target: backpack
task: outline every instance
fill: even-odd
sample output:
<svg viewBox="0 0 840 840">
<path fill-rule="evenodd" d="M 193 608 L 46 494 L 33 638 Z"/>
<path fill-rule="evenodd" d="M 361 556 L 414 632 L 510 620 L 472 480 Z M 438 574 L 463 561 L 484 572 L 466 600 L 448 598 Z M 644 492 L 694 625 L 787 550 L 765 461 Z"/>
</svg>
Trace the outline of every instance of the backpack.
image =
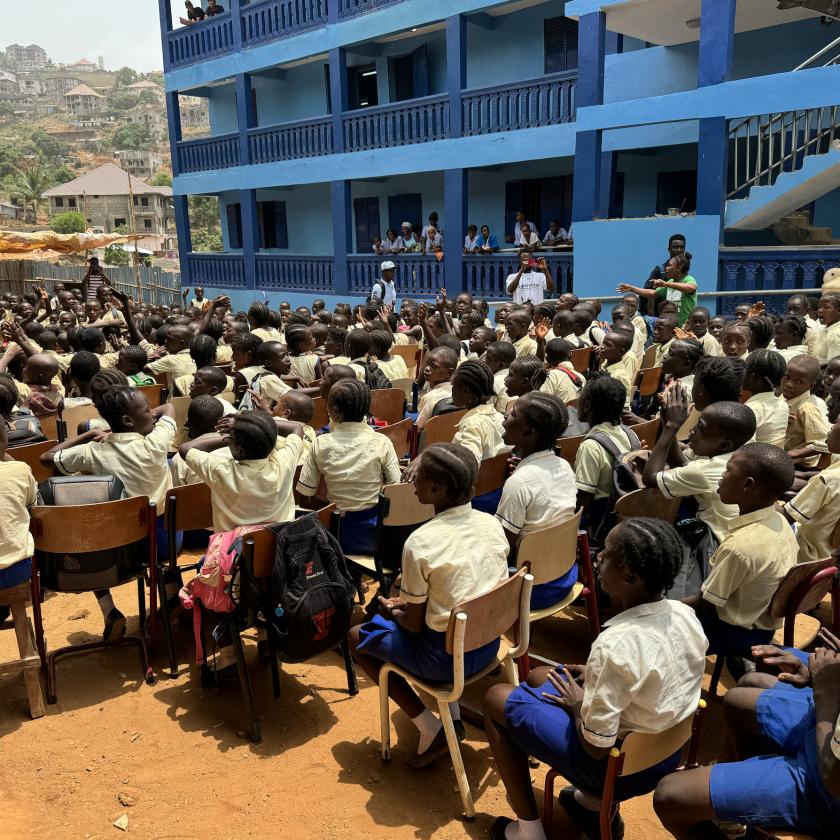
<svg viewBox="0 0 840 840">
<path fill-rule="evenodd" d="M 707 524 L 698 519 L 687 519 L 677 522 L 675 526 L 683 547 L 683 560 L 672 588 L 665 594 L 668 599 L 677 600 L 699 594 L 702 585 L 711 572 L 711 558 L 719 545 L 717 538 Z"/>
<path fill-rule="evenodd" d="M 363 362 L 354 362 L 365 369 L 365 382 L 371 391 L 376 390 L 388 389 L 392 388 L 391 381 L 378 366 L 374 361 L 368 359 Z"/>
<path fill-rule="evenodd" d="M 45 442 L 49 439 L 43 433 L 39 419 L 33 415 L 16 412 L 19 416 L 14 416 L 10 421 L 6 421 L 8 440 L 8 448 L 11 448 Z"/>
<path fill-rule="evenodd" d="M 576 371 L 573 371 L 561 365 L 553 369 L 553 370 L 565 372 L 577 389 L 582 389 L 586 383 L 583 377 L 579 375 Z"/>
<path fill-rule="evenodd" d="M 377 279 L 374 283 L 370 293 L 366 300 L 366 305 L 371 306 L 373 305 L 372 301 L 374 300 L 373 293 L 377 286 L 379 287 L 379 295 L 375 298 L 381 303 L 379 304 L 384 305 L 384 300 L 386 288 L 384 283 L 381 279 Z"/>
<path fill-rule="evenodd" d="M 592 346 L 600 346 L 599 342 L 597 341 L 592 332 L 595 327 L 594 325 L 589 328 L 588 332 L 588 336 L 590 340 Z"/>
</svg>

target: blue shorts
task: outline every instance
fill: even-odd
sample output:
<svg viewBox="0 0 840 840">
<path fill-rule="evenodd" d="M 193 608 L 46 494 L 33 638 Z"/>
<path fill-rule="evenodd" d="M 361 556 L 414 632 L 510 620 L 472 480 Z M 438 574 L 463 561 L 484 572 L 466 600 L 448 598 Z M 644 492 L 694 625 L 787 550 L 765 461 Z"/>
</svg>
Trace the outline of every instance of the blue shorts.
<svg viewBox="0 0 840 840">
<path fill-rule="evenodd" d="M 7 589 L 18 585 L 31 578 L 32 561 L 31 558 L 27 558 L 14 563 L 8 567 L 0 568 L 0 589 Z"/>
<path fill-rule="evenodd" d="M 165 527 L 165 515 L 161 514 L 157 516 L 157 562 L 160 563 L 168 562 L 170 554 L 169 549 L 169 539 L 168 532 Z M 183 532 L 176 532 L 176 553 L 181 551 L 183 544 Z M 148 537 L 143 539 L 143 547 L 148 555 L 149 546 Z"/>
<path fill-rule="evenodd" d="M 815 726 L 816 720 L 810 689 L 800 690 L 779 682 L 775 688 L 764 691 L 759 697 L 757 711 L 759 729 L 768 751 L 778 754 L 757 757 L 741 762 L 713 765 L 710 777 L 710 794 L 716 818 L 748 825 L 784 829 L 821 836 L 828 836 L 828 828 L 840 819 L 840 801 L 831 796 L 823 785 L 818 766 Z"/>
<path fill-rule="evenodd" d="M 531 610 L 539 610 L 560 602 L 569 594 L 578 579 L 578 568 L 575 564 L 567 574 L 556 580 L 533 586 L 530 605 Z"/>
<path fill-rule="evenodd" d="M 594 759 L 580 742 L 573 720 L 567 713 L 541 696 L 543 692 L 557 695 L 558 691 L 547 681 L 543 686 L 535 689 L 522 684 L 509 695 L 505 707 L 505 723 L 511 738 L 520 748 L 558 771 L 568 781 L 575 786 L 601 793 L 606 777 L 608 758 Z M 615 801 L 624 801 L 653 791 L 660 780 L 677 769 L 681 753 L 681 749 L 662 762 L 640 773 L 617 777 L 614 796 Z"/>
<path fill-rule="evenodd" d="M 371 656 L 398 666 L 423 679 L 436 682 L 451 682 L 453 678 L 453 658 L 446 650 L 446 632 L 438 632 L 426 627 L 422 633 L 411 633 L 393 622 L 376 615 L 360 627 L 360 642 L 358 649 Z M 465 653 L 465 677 L 469 677 L 485 668 L 496 658 L 501 641 L 497 639 L 480 648 Z"/>
<path fill-rule="evenodd" d="M 771 630 L 749 629 L 727 623 L 720 618 L 715 611 L 699 617 L 700 621 L 709 644 L 706 655 L 738 656 L 752 658 L 751 648 L 756 645 L 769 645 L 776 633 Z"/>
<path fill-rule="evenodd" d="M 338 534 L 339 545 L 345 554 L 363 554 L 370 555 L 374 554 L 374 549 L 377 526 L 377 505 L 367 510 L 348 512 L 339 517 Z"/>
</svg>

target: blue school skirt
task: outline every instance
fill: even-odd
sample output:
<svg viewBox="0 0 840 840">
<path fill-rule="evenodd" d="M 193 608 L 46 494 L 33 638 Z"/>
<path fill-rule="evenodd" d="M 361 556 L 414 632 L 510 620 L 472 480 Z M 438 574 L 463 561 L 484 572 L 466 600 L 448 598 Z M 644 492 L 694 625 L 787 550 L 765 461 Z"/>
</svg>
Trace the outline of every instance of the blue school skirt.
<svg viewBox="0 0 840 840">
<path fill-rule="evenodd" d="M 716 611 L 699 617 L 700 621 L 709 644 L 706 655 L 738 656 L 752 658 L 751 648 L 755 645 L 769 645 L 775 634 L 774 630 L 749 629 L 729 624 L 721 619 Z"/>
<path fill-rule="evenodd" d="M 553 581 L 533 586 L 530 605 L 531 610 L 539 610 L 560 602 L 569 594 L 578 579 L 578 568 L 575 564 L 566 575 Z"/>
<path fill-rule="evenodd" d="M 574 786 L 598 792 L 602 791 L 606 777 L 608 758 L 596 759 L 589 755 L 579 740 L 574 721 L 566 712 L 543 698 L 542 693 L 558 695 L 557 689 L 547 682 L 535 689 L 523 683 L 509 695 L 505 707 L 505 724 L 514 743 L 531 755 L 555 769 Z M 619 802 L 652 792 L 660 780 L 676 770 L 681 756 L 681 747 L 672 756 L 642 772 L 616 778 L 614 799 Z"/>
<path fill-rule="evenodd" d="M 783 829 L 820 836 L 829 836 L 830 827 L 840 821 L 840 800 L 836 799 L 825 789 L 819 772 L 815 730 L 816 718 L 811 691 L 779 683 L 775 687 L 760 693 L 756 708 L 759 731 L 769 754 L 730 764 L 716 764 L 711 768 L 710 795 L 716 818 L 748 825 Z"/>
<path fill-rule="evenodd" d="M 377 523 L 377 505 L 367 510 L 348 512 L 339 517 L 338 534 L 339 545 L 345 554 L 361 554 L 372 555 L 374 551 Z"/>
<path fill-rule="evenodd" d="M 496 513 L 502 494 L 504 488 L 501 487 L 496 490 L 475 497 L 470 501 L 473 509 L 493 515 Z"/>
<path fill-rule="evenodd" d="M 453 678 L 453 657 L 446 650 L 446 633 L 432 630 L 426 626 L 422 633 L 410 633 L 397 624 L 375 614 L 372 620 L 360 626 L 359 631 L 360 643 L 357 648 L 369 656 L 391 663 L 416 675 L 421 679 L 437 682 L 451 682 Z M 486 667 L 496 658 L 500 644 L 499 638 L 477 649 L 464 654 L 465 674 L 466 679 Z"/>
<path fill-rule="evenodd" d="M 26 558 L 4 568 L 0 568 L 0 589 L 10 588 L 18 585 L 31 578 L 32 558 Z"/>
</svg>

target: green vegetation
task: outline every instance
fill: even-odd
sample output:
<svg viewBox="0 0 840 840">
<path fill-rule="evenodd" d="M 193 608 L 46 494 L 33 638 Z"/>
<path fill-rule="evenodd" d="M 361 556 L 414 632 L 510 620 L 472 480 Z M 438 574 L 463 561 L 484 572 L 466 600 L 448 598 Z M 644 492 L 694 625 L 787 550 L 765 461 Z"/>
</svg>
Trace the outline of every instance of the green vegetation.
<svg viewBox="0 0 840 840">
<path fill-rule="evenodd" d="M 41 195 L 53 186 L 48 174 L 42 166 L 35 166 L 26 171 L 20 172 L 9 181 L 4 179 L 4 189 L 8 188 L 9 195 L 12 200 L 25 206 L 32 205 L 37 211 L 37 207 L 45 202 Z"/>
<path fill-rule="evenodd" d="M 165 186 L 172 187 L 172 174 L 166 170 L 159 168 L 149 183 L 154 186 Z"/>
<path fill-rule="evenodd" d="M 153 144 L 151 139 L 145 126 L 140 123 L 133 122 L 121 124 L 114 133 L 111 139 L 115 149 L 150 150 Z"/>
<path fill-rule="evenodd" d="M 86 229 L 85 220 L 83 213 L 75 211 L 54 215 L 50 221 L 50 229 L 55 232 L 61 234 L 83 233 Z"/>
</svg>

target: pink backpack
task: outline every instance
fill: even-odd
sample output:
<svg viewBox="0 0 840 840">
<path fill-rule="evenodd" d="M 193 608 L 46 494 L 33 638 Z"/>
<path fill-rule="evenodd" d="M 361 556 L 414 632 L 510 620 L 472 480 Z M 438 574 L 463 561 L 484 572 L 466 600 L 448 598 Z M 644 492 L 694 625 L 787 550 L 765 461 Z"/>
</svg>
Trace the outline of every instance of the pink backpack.
<svg viewBox="0 0 840 840">
<path fill-rule="evenodd" d="M 201 610 L 195 606 L 196 599 L 200 600 L 206 609 L 216 612 L 234 612 L 235 606 L 229 593 L 229 585 L 236 570 L 234 563 L 237 555 L 231 548 L 234 542 L 243 535 L 265 528 L 265 524 L 239 526 L 232 531 L 212 535 L 203 565 L 194 579 L 180 590 L 179 597 L 185 609 L 194 609 L 194 631 L 196 642 L 196 664 L 204 664 L 204 655 L 201 630 Z"/>
</svg>

